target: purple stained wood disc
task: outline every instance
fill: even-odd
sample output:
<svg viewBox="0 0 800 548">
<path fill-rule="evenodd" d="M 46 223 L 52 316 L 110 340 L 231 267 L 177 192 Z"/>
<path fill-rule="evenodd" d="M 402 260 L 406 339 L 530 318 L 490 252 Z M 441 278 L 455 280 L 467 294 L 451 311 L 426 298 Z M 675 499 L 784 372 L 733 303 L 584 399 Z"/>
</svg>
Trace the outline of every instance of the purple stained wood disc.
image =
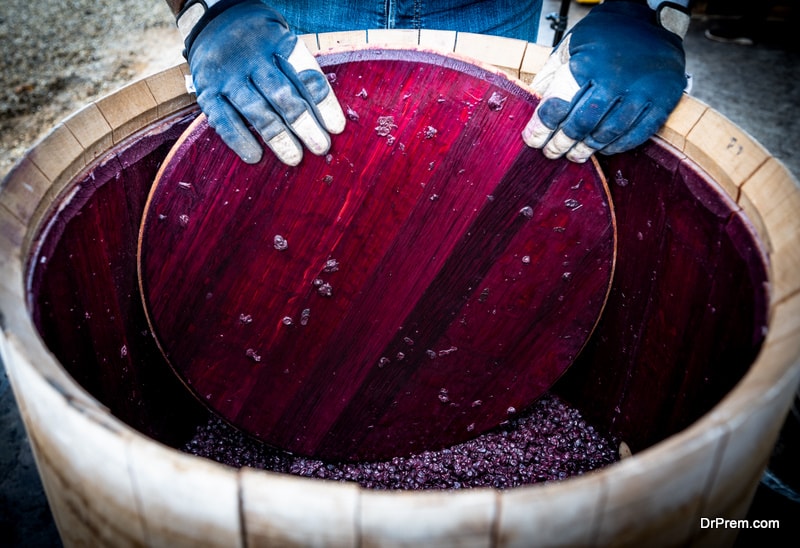
<svg viewBox="0 0 800 548">
<path fill-rule="evenodd" d="M 524 410 L 553 384 L 575 359 L 595 327 L 607 297 L 615 264 L 616 232 L 608 188 L 596 164 L 549 160 L 524 144 L 519 134 L 535 108 L 537 98 L 506 77 L 465 62 L 429 52 L 369 49 L 318 58 L 350 120 L 344 133 L 334 137 L 330 154 L 320 158 L 307 153 L 299 167 L 286 167 L 267 152 L 259 164 L 245 165 L 224 145 L 202 116 L 187 130 L 164 163 L 150 195 L 140 233 L 139 270 L 144 305 L 156 340 L 175 372 L 202 402 L 236 427 L 272 445 L 303 455 L 340 460 L 387 458 L 447 446 L 478 435 Z"/>
</svg>

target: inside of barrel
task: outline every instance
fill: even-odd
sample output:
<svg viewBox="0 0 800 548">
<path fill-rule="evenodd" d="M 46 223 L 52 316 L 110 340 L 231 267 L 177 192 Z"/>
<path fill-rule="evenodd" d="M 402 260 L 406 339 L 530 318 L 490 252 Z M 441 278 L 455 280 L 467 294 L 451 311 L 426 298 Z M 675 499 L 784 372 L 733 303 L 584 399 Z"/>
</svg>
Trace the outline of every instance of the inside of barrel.
<svg viewBox="0 0 800 548">
<path fill-rule="evenodd" d="M 551 394 L 578 408 L 588 420 L 617 440 L 623 440 L 636 453 L 683 429 L 712 408 L 744 376 L 764 339 L 768 301 L 766 256 L 754 231 L 738 207 L 695 165 L 662 141 L 652 140 L 635 151 L 599 159 L 609 178 L 618 220 L 619 249 L 617 269 L 607 307 L 595 333 L 571 370 L 554 387 Z M 136 290 L 136 238 L 146 196 L 159 165 L 179 135 L 198 113 L 194 108 L 162 120 L 119 145 L 90 165 L 67 188 L 68 202 L 54 204 L 28 263 L 30 313 L 43 338 L 70 374 L 121 419 L 151 437 L 176 447 L 182 447 L 209 418 L 161 363 L 159 353 L 150 336 Z"/>
</svg>

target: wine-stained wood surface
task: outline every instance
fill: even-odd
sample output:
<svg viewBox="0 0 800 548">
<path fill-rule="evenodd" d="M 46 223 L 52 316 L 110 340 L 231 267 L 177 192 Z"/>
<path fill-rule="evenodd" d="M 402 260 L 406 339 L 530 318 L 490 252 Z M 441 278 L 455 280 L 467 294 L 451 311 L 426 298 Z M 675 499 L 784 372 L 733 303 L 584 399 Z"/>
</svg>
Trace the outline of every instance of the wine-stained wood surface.
<svg viewBox="0 0 800 548">
<path fill-rule="evenodd" d="M 45 237 L 37 246 L 37 269 L 31 280 L 31 315 L 41 334 L 69 373 L 113 413 L 144 433 L 168 444 L 179 444 L 206 414 L 188 394 L 166 365 L 149 331 L 139 295 L 136 267 L 136 244 L 145 202 L 155 174 L 173 144 L 196 116 L 196 112 L 188 112 L 166 119 L 136 140 L 118 148 L 76 181 L 68 195 L 70 199 L 48 225 Z"/>
<path fill-rule="evenodd" d="M 769 319 L 767 312 L 772 289 L 769 283 L 765 248 L 754 235 L 754 229 L 737 205 L 692 162 L 670 147 L 649 145 L 623 154 L 599 158 L 608 179 L 617 218 L 619 251 L 614 283 L 605 311 L 591 342 L 559 383 L 560 393 L 572 401 L 581 402 L 588 417 L 621 431 L 635 453 L 657 442 L 664 433 L 677 433 L 695 420 L 685 413 L 687 408 L 710 410 L 745 374 L 761 348 Z"/>
<path fill-rule="evenodd" d="M 614 268 L 615 226 L 607 188 L 597 165 L 548 160 L 523 144 L 519 134 L 535 108 L 535 98 L 501 74 L 428 52 L 372 49 L 324 58 L 320 60 L 349 119 L 345 133 L 335 137 L 329 156 L 307 156 L 297 168 L 288 168 L 268 153 L 257 165 L 244 164 L 224 145 L 202 116 L 184 135 L 165 162 L 148 201 L 140 238 L 140 278 L 143 298 L 154 333 L 168 361 L 198 398 L 233 424 L 270 444 L 301 454 L 334 459 L 383 458 L 446 446 L 478 435 L 527 407 L 559 378 L 583 348 L 604 306 Z"/>
</svg>

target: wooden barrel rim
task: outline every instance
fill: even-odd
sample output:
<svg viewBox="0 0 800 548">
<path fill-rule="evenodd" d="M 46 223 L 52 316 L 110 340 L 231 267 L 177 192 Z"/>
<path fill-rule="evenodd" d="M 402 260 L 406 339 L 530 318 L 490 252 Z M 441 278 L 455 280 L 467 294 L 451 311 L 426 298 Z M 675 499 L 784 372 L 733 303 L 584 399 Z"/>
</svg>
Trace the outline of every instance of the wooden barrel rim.
<svg viewBox="0 0 800 548">
<path fill-rule="evenodd" d="M 231 482 L 247 494 L 259 482 L 291 487 L 279 492 L 284 496 L 298 489 L 291 501 L 309 503 L 302 493 L 324 493 L 341 503 L 361 497 L 371 501 L 361 509 L 389 507 L 399 516 L 416 516 L 414 506 L 422 500 L 438 516 L 457 510 L 475 523 L 486 524 L 488 534 L 507 523 L 529 530 L 537 524 L 530 518 L 531 508 L 545 508 L 556 499 L 582 501 L 575 509 L 587 509 L 580 521 L 594 515 L 600 533 L 604 525 L 600 512 L 614 513 L 613 494 L 637 481 L 641 490 L 675 480 L 656 473 L 664 463 L 696 459 L 693 451 L 702 446 L 714 447 L 718 472 L 739 462 L 746 441 L 736 434 L 742 426 L 779 428 L 768 423 L 790 404 L 800 373 L 800 282 L 795 274 L 800 266 L 800 218 L 793 214 L 800 202 L 800 187 L 792 175 L 745 132 L 702 103 L 686 95 L 658 135 L 711 175 L 752 221 L 769 253 L 771 273 L 770 327 L 761 352 L 742 381 L 707 414 L 681 432 L 631 458 L 584 477 L 572 478 L 563 482 L 513 489 L 498 493 L 488 489 L 444 494 L 433 492 L 402 494 L 373 493 L 348 484 L 328 484 L 245 469 L 240 471 L 162 447 L 108 414 L 101 405 L 65 373 L 38 336 L 28 315 L 24 292 L 25 260 L 50 204 L 70 193 L 69 182 L 107 148 L 153 123 L 194 103 L 183 87 L 186 65 L 180 65 L 134 83 L 91 104 L 58 125 L 18 163 L 0 187 L 0 303 L 2 314 L 0 348 L 24 417 L 43 412 L 25 397 L 26 392 L 38 393 L 64 412 L 88 425 L 102 439 L 142 458 L 169 460 L 199 468 L 212 484 Z M 399 47 L 439 47 L 450 40 L 454 52 L 490 64 L 501 58 L 500 70 L 529 82 L 550 50 L 517 40 L 458 33 L 435 31 L 408 32 L 364 31 L 303 36 L 313 50 L 364 46 L 371 35 L 382 44 L 396 39 Z M 39 432 L 31 433 L 36 457 L 47 460 L 48 439 Z M 718 478 L 710 472 L 705 499 L 720 499 Z M 362 524 L 362 535 L 387 533 L 371 522 Z M 231 503 L 239 527 L 238 498 L 219 496 L 220 500 Z M 749 505 L 749 498 L 724 502 L 731 508 Z M 246 516 L 258 506 L 242 510 Z M 695 515 L 706 508 L 694 508 Z"/>
</svg>

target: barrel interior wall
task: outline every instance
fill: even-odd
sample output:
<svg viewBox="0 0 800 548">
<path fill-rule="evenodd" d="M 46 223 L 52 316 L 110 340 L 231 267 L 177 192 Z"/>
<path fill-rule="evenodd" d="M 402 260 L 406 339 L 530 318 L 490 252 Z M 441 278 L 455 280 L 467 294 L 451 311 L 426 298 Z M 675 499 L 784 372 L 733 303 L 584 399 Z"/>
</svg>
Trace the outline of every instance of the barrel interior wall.
<svg viewBox="0 0 800 548">
<path fill-rule="evenodd" d="M 572 402 L 601 426 L 640 450 L 677 432 L 704 414 L 738 382 L 753 361 L 763 338 L 768 300 L 765 256 L 749 225 L 736 206 L 679 153 L 662 143 L 652 142 L 636 151 L 602 159 L 616 207 L 619 248 L 615 277 L 604 316 L 579 359 L 553 389 Z M 138 294 L 136 256 L 138 229 L 150 185 L 167 152 L 197 111 L 169 117 L 108 152 L 72 183 L 69 204 L 54 204 L 49 231 L 38 236 L 37 254 L 29 258 L 29 296 L 34 320 L 45 341 L 73 377 L 121 419 L 150 436 L 172 445 L 180 444 L 196 425 L 208 418 L 204 407 L 192 399 L 172 374 L 151 338 Z"/>
<path fill-rule="evenodd" d="M 151 336 L 139 295 L 136 262 L 138 229 L 150 186 L 163 159 L 182 132 L 197 114 L 194 108 L 167 118 L 119 145 L 97 160 L 72 182 L 64 193 L 69 202 L 51 209 L 52 222 L 42 223 L 49 230 L 37 236 L 36 256 L 28 258 L 31 271 L 28 298 L 34 323 L 49 347 L 76 381 L 106 406 L 116 416 L 149 436 L 171 445 L 180 444 L 205 413 L 170 371 Z"/>
<path fill-rule="evenodd" d="M 732 200 L 692 162 L 663 142 L 652 141 L 645 146 L 625 154 L 600 158 L 609 181 L 617 219 L 619 250 L 614 281 L 603 317 L 581 356 L 561 380 L 558 389 L 571 400 L 580 402 L 585 413 L 621 436 L 637 452 L 685 428 L 719 402 L 745 374 L 760 349 L 766 332 L 769 297 L 767 255 L 750 222 Z"/>
</svg>

